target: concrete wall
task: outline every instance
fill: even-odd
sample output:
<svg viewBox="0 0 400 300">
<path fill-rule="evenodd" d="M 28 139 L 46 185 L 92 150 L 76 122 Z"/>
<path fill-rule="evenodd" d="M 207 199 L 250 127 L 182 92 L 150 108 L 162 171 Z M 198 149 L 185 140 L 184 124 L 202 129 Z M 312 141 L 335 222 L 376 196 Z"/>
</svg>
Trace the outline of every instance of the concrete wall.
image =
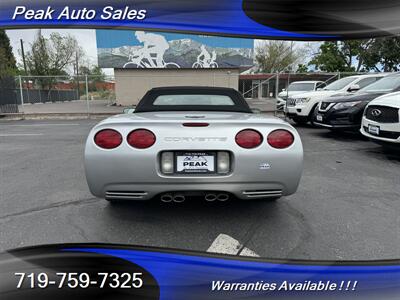
<svg viewBox="0 0 400 300">
<path fill-rule="evenodd" d="M 148 90 L 154 87 L 173 86 L 207 86 L 230 87 L 238 90 L 239 78 L 239 69 L 223 69 L 218 69 L 114 69 L 116 85 L 116 101 L 118 105 L 129 106 L 137 104 L 138 102 Z"/>
</svg>

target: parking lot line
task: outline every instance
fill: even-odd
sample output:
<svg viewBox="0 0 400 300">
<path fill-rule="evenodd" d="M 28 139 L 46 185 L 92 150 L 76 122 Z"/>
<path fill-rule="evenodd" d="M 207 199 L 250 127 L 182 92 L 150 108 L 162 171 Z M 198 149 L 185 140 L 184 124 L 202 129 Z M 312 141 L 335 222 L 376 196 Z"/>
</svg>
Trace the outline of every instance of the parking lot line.
<svg viewBox="0 0 400 300">
<path fill-rule="evenodd" d="M 0 137 L 7 137 L 22 136 L 40 136 L 44 134 L 42 133 L 26 133 L 22 134 L 0 134 Z"/>
<path fill-rule="evenodd" d="M 230 236 L 225 234 L 219 234 L 208 249 L 207 248 L 207 252 L 225 254 L 245 256 L 249 256 L 258 257 L 260 256 L 253 251 L 245 247 L 243 248 L 242 244 L 238 241 Z"/>
</svg>

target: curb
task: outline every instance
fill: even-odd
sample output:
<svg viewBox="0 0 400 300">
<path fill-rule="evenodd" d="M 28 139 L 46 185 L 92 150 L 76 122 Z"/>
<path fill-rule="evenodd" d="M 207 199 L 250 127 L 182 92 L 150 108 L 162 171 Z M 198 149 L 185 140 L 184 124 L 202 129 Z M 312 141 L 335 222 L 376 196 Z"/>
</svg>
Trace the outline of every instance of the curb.
<svg viewBox="0 0 400 300">
<path fill-rule="evenodd" d="M 0 120 L 58 120 L 63 119 L 67 120 L 80 119 L 97 119 L 106 118 L 110 116 L 116 115 L 119 113 L 89 113 L 91 114 L 83 113 L 26 113 L 28 114 L 22 113 L 4 113 L 0 115 Z"/>
</svg>

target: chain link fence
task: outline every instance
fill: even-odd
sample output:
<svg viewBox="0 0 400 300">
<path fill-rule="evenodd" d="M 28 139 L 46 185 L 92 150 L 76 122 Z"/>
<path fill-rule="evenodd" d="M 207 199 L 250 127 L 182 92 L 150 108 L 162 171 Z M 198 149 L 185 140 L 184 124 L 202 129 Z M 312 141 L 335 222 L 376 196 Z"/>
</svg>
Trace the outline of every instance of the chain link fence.
<svg viewBox="0 0 400 300">
<path fill-rule="evenodd" d="M 239 89 L 246 100 L 255 107 L 263 111 L 272 111 L 275 113 L 281 113 L 284 108 L 284 102 L 287 98 L 289 93 L 288 89 L 290 84 L 301 81 L 318 83 L 313 86 L 313 89 L 322 88 L 339 79 L 349 76 L 363 74 L 361 73 L 349 72 L 341 73 L 337 72 L 333 73 L 310 72 L 308 73 L 281 73 L 259 74 L 243 74 L 240 76 Z M 311 84 L 307 86 L 312 86 Z"/>
<path fill-rule="evenodd" d="M 115 80 L 113 76 L 107 76 L 82 75 L 78 76 L 19 76 L 15 78 L 16 84 L 16 101 L 18 104 L 18 111 L 27 114 L 65 113 L 76 114 L 85 114 L 102 113 L 107 114 L 120 113 L 124 109 L 116 107 L 115 88 Z"/>
<path fill-rule="evenodd" d="M 171 73 L 167 71 L 146 69 L 133 74 L 115 71 L 115 76 L 97 76 L 93 75 L 65 76 L 19 76 L 0 80 L 0 113 L 50 114 L 79 114 L 83 115 L 100 114 L 110 115 L 121 113 L 125 107 L 134 107 L 147 90 L 159 86 L 183 85 L 190 86 L 221 86 L 235 88 L 244 96 L 251 107 L 265 112 L 276 112 L 278 98 L 285 98 L 281 91 L 287 91 L 290 84 L 299 81 L 318 81 L 327 84 L 344 77 L 354 75 L 358 73 L 286 73 L 264 74 L 241 74 L 237 72 L 205 71 L 187 71 L 189 75 L 181 72 Z"/>
</svg>

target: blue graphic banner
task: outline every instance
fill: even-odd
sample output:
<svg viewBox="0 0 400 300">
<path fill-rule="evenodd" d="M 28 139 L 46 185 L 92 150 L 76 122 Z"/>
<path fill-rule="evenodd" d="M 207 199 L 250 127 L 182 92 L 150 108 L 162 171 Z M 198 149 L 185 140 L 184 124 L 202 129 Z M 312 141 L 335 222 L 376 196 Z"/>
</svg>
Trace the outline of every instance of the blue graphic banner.
<svg viewBox="0 0 400 300">
<path fill-rule="evenodd" d="M 248 37 L 298 39 L 323 39 L 335 36 L 330 34 L 316 34 L 291 32 L 264 25 L 252 19 L 243 9 L 243 0 L 222 0 L 218 1 L 210 0 L 197 1 L 187 0 L 183 1 L 177 0 L 152 1 L 138 0 L 131 0 L 115 2 L 102 0 L 94 1 L 76 1 L 54 0 L 50 2 L 45 1 L 3 0 L 0 3 L 0 26 L 12 28 L 28 27 L 32 28 L 37 27 L 55 26 L 66 27 L 70 26 L 100 28 L 130 28 L 146 30 L 172 31 L 211 34 L 216 35 L 237 36 Z"/>
<path fill-rule="evenodd" d="M 128 246 L 89 244 L 65 244 L 33 247 L 13 250 L 0 255 L 0 296 L 2 300 L 19 299 L 85 299 L 96 297 L 96 299 L 160 299 L 164 300 L 209 299 L 361 299 L 399 299 L 400 291 L 400 260 L 372 261 L 349 261 L 345 262 L 329 261 L 274 260 L 258 258 L 250 258 L 197 252 Z"/>
<path fill-rule="evenodd" d="M 280 262 L 256 261 L 237 258 L 221 257 L 154 252 L 100 248 L 68 248 L 64 251 L 90 252 L 114 256 L 136 264 L 142 267 L 152 274 L 160 287 L 160 299 L 208 299 L 212 298 L 221 299 L 258 299 L 273 298 L 296 299 L 358 299 L 398 299 L 400 292 L 400 265 L 382 264 L 378 262 L 366 263 L 366 265 L 357 262 L 345 264 L 330 262 L 322 265 L 304 262 L 300 264 L 294 261 Z"/>
<path fill-rule="evenodd" d="M 257 38 L 312 40 L 362 38 L 395 35 L 400 33 L 400 2 L 395 0 L 378 1 L 372 0 L 355 1 L 341 0 L 309 0 L 305 1 L 281 0 L 201 0 L 162 0 L 158 1 L 138 0 L 115 1 L 99 0 L 94 1 L 60 0 L 47 1 L 17 0 L 1 0 L 0 5 L 0 26 L 11 28 L 30 27 L 65 27 L 69 26 L 91 28 L 129 28 L 137 30 L 150 30 L 180 32 L 213 35 L 235 36 Z"/>
</svg>

